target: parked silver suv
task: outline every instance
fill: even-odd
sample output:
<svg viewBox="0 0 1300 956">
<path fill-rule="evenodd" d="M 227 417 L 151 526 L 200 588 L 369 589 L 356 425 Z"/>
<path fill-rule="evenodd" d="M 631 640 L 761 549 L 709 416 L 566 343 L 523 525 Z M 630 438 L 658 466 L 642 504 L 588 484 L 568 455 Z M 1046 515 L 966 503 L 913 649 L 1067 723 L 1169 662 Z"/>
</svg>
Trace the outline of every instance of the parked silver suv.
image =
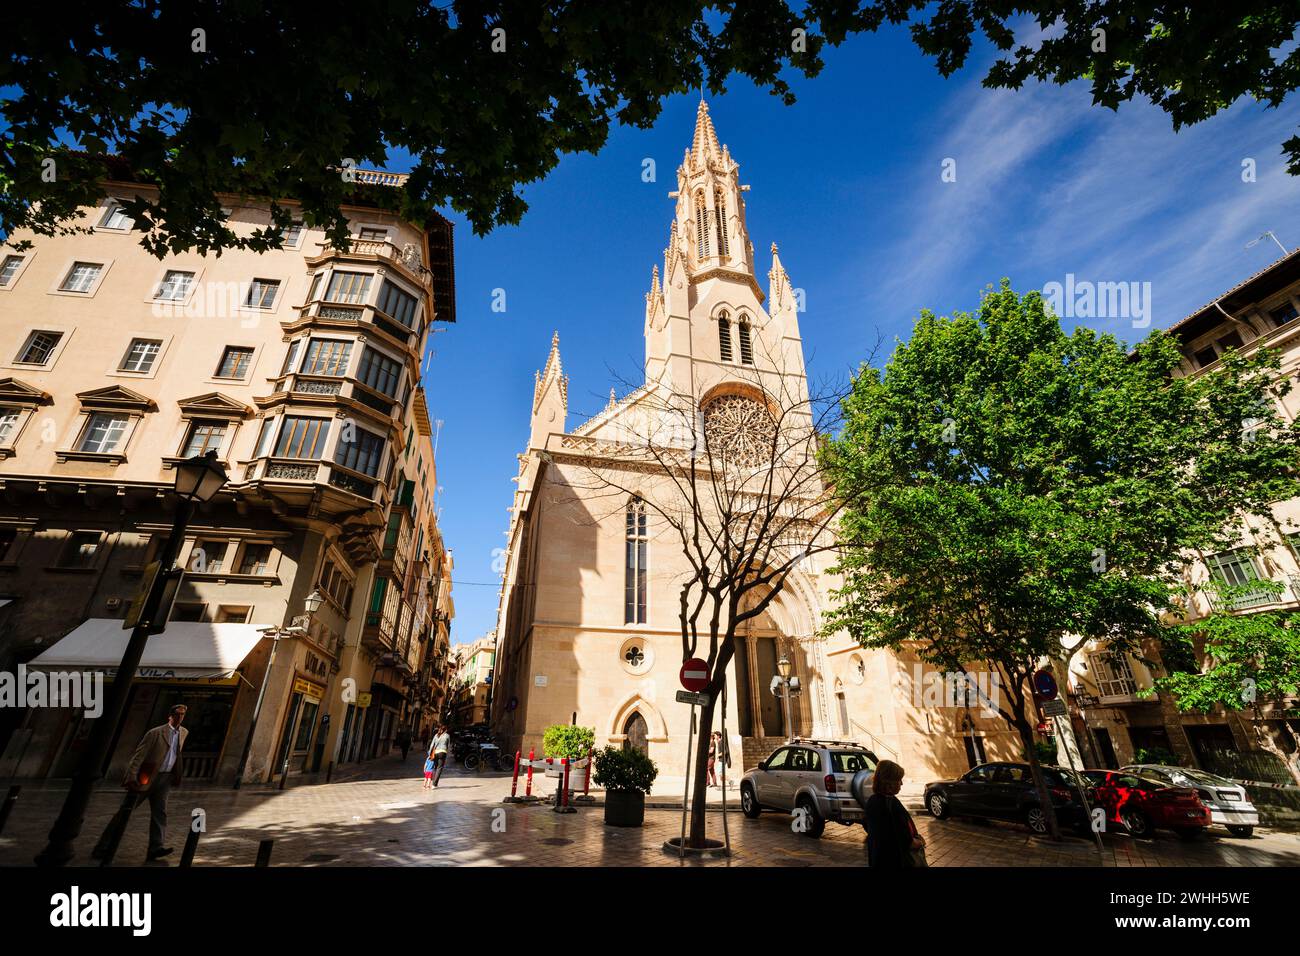
<svg viewBox="0 0 1300 956">
<path fill-rule="evenodd" d="M 855 742 L 794 738 L 745 774 L 741 783 L 741 806 L 746 817 L 756 818 L 766 809 L 796 814 L 798 831 L 815 838 L 821 836 L 829 819 L 846 826 L 864 821 L 863 807 L 854 796 L 855 776 L 859 793 L 866 793 L 878 761 L 875 754 Z"/>
</svg>

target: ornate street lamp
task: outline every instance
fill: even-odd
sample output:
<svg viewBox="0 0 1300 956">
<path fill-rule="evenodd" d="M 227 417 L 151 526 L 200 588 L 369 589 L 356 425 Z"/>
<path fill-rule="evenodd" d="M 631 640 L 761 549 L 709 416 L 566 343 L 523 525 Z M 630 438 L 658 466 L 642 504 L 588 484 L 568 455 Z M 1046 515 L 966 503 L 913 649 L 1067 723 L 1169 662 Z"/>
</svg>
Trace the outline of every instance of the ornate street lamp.
<svg viewBox="0 0 1300 956">
<path fill-rule="evenodd" d="M 210 501 L 229 480 L 213 449 L 204 455 L 192 457 L 177 464 L 174 488 L 179 500 L 170 534 L 163 544 L 154 573 L 147 580 L 145 593 L 138 612 L 128 615 L 127 624 L 133 624 L 131 637 L 108 691 L 103 714 L 94 722 L 88 745 L 74 773 L 72 783 L 59 816 L 50 830 L 47 845 L 34 860 L 39 866 L 65 866 L 74 856 L 73 843 L 80 833 L 94 784 L 101 776 L 111 742 L 119 733 L 131 682 L 138 669 L 148 635 L 165 631 L 167 608 L 163 606 L 164 593 L 176 575 L 175 564 L 189 522 L 198 503 Z"/>
</svg>

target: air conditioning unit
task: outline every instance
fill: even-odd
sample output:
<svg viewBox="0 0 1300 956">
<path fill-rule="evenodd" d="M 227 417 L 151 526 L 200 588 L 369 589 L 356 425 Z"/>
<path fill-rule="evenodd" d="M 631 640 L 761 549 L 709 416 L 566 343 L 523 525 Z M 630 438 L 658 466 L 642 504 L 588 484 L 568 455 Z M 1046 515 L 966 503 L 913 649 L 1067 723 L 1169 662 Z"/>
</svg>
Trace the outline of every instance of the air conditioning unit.
<svg viewBox="0 0 1300 956">
<path fill-rule="evenodd" d="M 106 609 L 110 611 L 114 611 L 118 610 L 122 603 L 122 599 L 118 597 L 110 597 L 106 599 L 105 604 Z"/>
</svg>

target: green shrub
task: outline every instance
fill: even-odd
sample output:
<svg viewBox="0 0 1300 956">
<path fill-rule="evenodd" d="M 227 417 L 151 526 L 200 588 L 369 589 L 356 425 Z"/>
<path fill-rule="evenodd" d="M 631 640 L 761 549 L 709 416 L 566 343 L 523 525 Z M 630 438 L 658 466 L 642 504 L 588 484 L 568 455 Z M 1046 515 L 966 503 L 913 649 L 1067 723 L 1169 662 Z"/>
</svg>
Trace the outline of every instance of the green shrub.
<svg viewBox="0 0 1300 956">
<path fill-rule="evenodd" d="M 1146 748 L 1141 746 L 1135 751 L 1134 763 L 1141 764 L 1181 766 L 1182 762 L 1171 752 L 1165 748 L 1157 747 Z"/>
<path fill-rule="evenodd" d="M 571 725 L 552 725 L 544 730 L 543 743 L 543 752 L 545 757 L 577 759 L 585 757 L 594 746 L 595 737 L 594 728 L 590 728 Z"/>
<path fill-rule="evenodd" d="M 635 748 L 621 749 L 608 746 L 595 754 L 594 783 L 608 791 L 630 791 L 648 794 L 658 773 L 657 765 L 643 752 Z"/>
<path fill-rule="evenodd" d="M 1034 746 L 1038 759 L 1039 765 L 1055 765 L 1057 761 L 1057 746 L 1054 740 L 1036 740 Z M 1024 758 L 1027 762 L 1030 759 L 1028 753 L 1025 753 Z"/>
</svg>

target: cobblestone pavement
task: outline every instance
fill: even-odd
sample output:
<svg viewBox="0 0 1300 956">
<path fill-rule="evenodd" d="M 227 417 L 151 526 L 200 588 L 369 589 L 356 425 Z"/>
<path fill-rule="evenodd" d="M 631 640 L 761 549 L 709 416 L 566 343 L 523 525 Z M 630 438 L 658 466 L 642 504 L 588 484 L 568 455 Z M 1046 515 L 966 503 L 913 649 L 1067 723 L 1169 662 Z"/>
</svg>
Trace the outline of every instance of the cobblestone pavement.
<svg viewBox="0 0 1300 956">
<path fill-rule="evenodd" d="M 600 807 L 585 807 L 572 814 L 557 814 L 548 806 L 502 805 L 511 783 L 507 776 L 448 771 L 437 791 L 423 792 L 418 762 L 389 759 L 366 764 L 329 784 L 305 784 L 284 790 L 176 790 L 170 798 L 170 842 L 176 853 L 153 866 L 175 865 L 183 846 L 192 808 L 205 810 L 207 829 L 198 848 L 195 865 L 252 866 L 260 840 L 275 839 L 271 865 L 348 866 L 476 865 L 481 866 L 865 866 L 864 829 L 830 824 L 820 841 L 792 832 L 790 816 L 772 813 L 750 822 L 737 812 L 727 815 L 733 854 L 727 859 L 681 861 L 663 852 L 663 841 L 680 833 L 680 812 L 648 808 L 643 829 L 604 827 Z M 913 815 L 928 844 L 927 856 L 933 866 L 1300 866 L 1300 835 L 1259 829 L 1252 839 L 1237 839 L 1217 827 L 1189 842 L 1165 832 L 1145 841 L 1108 833 L 1103 856 L 1092 842 L 1071 837 L 1057 844 L 1011 824 L 937 820 L 916 809 Z M 38 851 L 66 792 L 61 786 L 25 786 L 0 840 L 0 866 L 27 866 Z M 120 790 L 103 789 L 94 795 L 74 864 L 94 865 L 87 852 L 120 801 Z M 149 810 L 146 804 L 137 809 L 117 857 L 117 865 L 144 865 Z M 709 813 L 709 836 L 723 837 L 722 813 Z"/>
</svg>

